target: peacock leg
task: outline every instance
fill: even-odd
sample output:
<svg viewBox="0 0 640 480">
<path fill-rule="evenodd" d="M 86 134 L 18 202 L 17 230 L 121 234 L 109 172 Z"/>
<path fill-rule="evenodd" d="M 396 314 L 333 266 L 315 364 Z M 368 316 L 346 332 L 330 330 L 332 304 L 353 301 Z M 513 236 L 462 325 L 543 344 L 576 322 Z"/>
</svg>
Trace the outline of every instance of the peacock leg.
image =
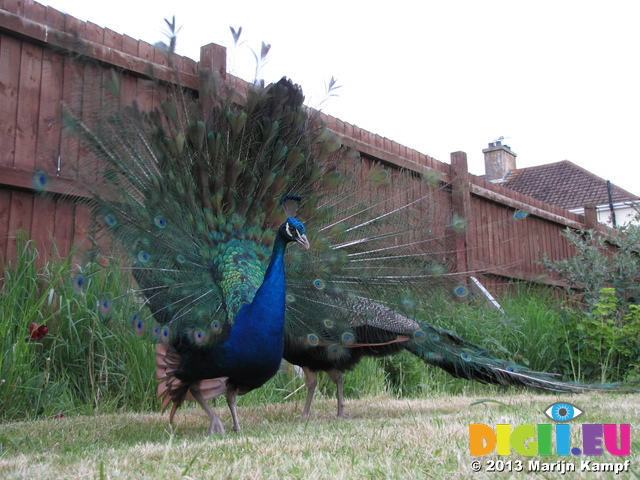
<svg viewBox="0 0 640 480">
<path fill-rule="evenodd" d="M 314 395 L 317 384 L 317 372 L 311 370 L 307 367 L 302 367 L 303 371 L 305 375 L 305 384 L 307 388 L 307 397 L 304 409 L 301 417 L 308 417 L 310 412 L 311 405 Z"/>
<path fill-rule="evenodd" d="M 209 436 L 212 436 L 214 432 L 224 434 L 225 432 L 223 425 L 219 417 L 215 413 L 212 408 L 203 397 L 200 391 L 199 384 L 194 384 L 189 387 L 189 389 L 195 399 L 201 406 L 205 411 L 210 419 Z"/>
<path fill-rule="evenodd" d="M 236 405 L 237 393 L 237 389 L 228 384 L 227 383 L 227 388 L 226 397 L 229 408 L 232 416 L 233 422 L 233 426 L 232 430 L 236 432 L 240 432 L 240 427 L 238 419 Z"/>
<path fill-rule="evenodd" d="M 344 407 L 343 392 L 343 378 L 342 373 L 336 369 L 332 369 L 327 372 L 329 376 L 333 381 L 336 385 L 337 389 L 337 417 L 342 418 L 349 418 L 343 411 Z"/>
</svg>

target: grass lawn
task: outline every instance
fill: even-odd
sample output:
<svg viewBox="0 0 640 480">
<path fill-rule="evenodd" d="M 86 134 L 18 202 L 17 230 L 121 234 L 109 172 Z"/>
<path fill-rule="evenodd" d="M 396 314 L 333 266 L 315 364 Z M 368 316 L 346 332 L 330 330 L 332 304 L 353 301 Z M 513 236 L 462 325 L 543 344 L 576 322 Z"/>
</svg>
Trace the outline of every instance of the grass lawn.
<svg viewBox="0 0 640 480">
<path fill-rule="evenodd" d="M 405 478 L 453 479 L 488 478 L 640 478 L 640 437 L 636 434 L 640 420 L 640 403 L 637 395 L 541 395 L 508 391 L 504 394 L 489 394 L 492 401 L 477 403 L 483 396 L 448 396 L 440 394 L 428 398 L 395 400 L 387 397 L 371 397 L 347 401 L 348 420 L 336 420 L 334 399 L 323 399 L 315 402 L 309 421 L 300 419 L 302 401 L 239 408 L 243 432 L 206 438 L 208 420 L 200 408 L 189 406 L 178 411 L 173 432 L 168 427 L 168 416 L 159 413 L 76 416 L 0 424 L 0 478 L 66 478 L 150 478 L 309 479 L 366 479 Z M 559 401 L 569 402 L 586 412 L 571 423 L 572 446 L 581 446 L 581 423 L 631 423 L 631 455 L 622 458 L 610 455 L 573 457 L 545 456 L 527 457 L 523 455 L 471 457 L 469 453 L 469 423 L 498 424 L 555 424 L 542 413 L 550 405 Z M 630 462 L 629 470 L 620 474 L 591 472 L 573 473 L 528 472 L 530 459 L 549 464 L 561 460 L 581 468 L 581 461 L 616 463 Z M 522 472 L 487 472 L 489 461 L 511 461 L 512 468 L 519 468 L 517 461 L 522 461 Z M 230 416 L 222 401 L 216 407 L 226 427 L 230 429 Z M 479 473 L 472 472 L 470 463 L 479 459 L 484 469 Z"/>
</svg>

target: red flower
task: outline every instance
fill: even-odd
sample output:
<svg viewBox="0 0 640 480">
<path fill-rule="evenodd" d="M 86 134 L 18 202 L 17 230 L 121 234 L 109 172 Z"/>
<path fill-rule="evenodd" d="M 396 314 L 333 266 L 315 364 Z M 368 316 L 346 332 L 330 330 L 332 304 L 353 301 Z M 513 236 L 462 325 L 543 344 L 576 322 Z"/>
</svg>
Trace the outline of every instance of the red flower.
<svg viewBox="0 0 640 480">
<path fill-rule="evenodd" d="M 48 327 L 44 324 L 39 327 L 37 323 L 33 322 L 28 325 L 30 335 L 24 339 L 27 341 L 36 341 L 40 340 L 45 337 L 48 332 Z"/>
</svg>

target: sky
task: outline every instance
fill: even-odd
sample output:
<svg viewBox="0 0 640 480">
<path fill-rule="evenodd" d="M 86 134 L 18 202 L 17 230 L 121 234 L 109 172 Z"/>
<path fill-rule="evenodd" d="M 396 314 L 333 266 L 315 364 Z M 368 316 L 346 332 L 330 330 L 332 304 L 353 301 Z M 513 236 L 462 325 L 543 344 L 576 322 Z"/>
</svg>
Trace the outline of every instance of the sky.
<svg viewBox="0 0 640 480">
<path fill-rule="evenodd" d="M 164 19 L 175 16 L 180 30 L 176 52 L 198 60 L 200 46 L 215 42 L 228 48 L 228 72 L 251 81 L 255 77 L 255 62 L 252 51 L 259 52 L 262 42 L 272 45 L 267 61 L 257 76 L 270 83 L 286 75 L 304 88 L 308 104 L 352 124 L 449 163 L 451 152 L 466 151 L 471 174 L 484 174 L 482 149 L 500 137 L 517 155 L 517 168 L 568 160 L 640 196 L 640 152 L 634 142 L 640 135 L 640 2 L 633 0 L 438 0 L 394 0 L 254 1 L 221 1 L 111 0 L 107 3 L 81 0 L 42 0 L 46 4 L 71 15 L 151 43 L 166 40 Z M 339 83 L 338 96 L 323 103 L 325 87 L 333 76 Z M 239 46 L 235 48 L 229 27 L 243 28 Z"/>
</svg>

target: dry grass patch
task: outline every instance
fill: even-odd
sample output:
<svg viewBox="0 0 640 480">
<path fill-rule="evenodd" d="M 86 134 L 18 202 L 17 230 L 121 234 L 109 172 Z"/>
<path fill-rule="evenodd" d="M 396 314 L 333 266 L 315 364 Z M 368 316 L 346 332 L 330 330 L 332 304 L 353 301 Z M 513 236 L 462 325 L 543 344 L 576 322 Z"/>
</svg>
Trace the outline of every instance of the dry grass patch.
<svg viewBox="0 0 640 480">
<path fill-rule="evenodd" d="M 508 474 L 471 474 L 470 465 L 468 425 L 472 423 L 496 424 L 551 423 L 541 412 L 556 401 L 569 401 L 586 411 L 577 423 L 630 423 L 632 427 L 632 456 L 623 458 L 631 461 L 632 469 L 625 478 L 637 478 L 640 465 L 640 445 L 635 431 L 640 419 L 639 397 L 632 395 L 585 395 L 562 397 L 518 393 L 492 397 L 502 403 L 489 402 L 474 404 L 483 397 L 440 395 L 424 399 L 396 400 L 380 397 L 347 401 L 347 411 L 352 418 L 346 421 L 335 419 L 335 402 L 329 399 L 316 402 L 310 420 L 300 419 L 301 403 L 288 403 L 240 408 L 243 432 L 206 438 L 207 419 L 199 408 L 185 408 L 177 415 L 175 428 L 170 432 L 166 417 L 159 414 L 84 416 L 0 424 L 0 478 L 149 478 L 318 479 L 449 478 L 453 479 L 482 478 L 510 478 Z M 226 427 L 230 425 L 229 415 L 224 408 L 218 408 Z M 589 473 L 585 478 L 623 478 L 605 474 Z M 512 455 L 504 459 L 529 461 L 527 457 Z M 542 461 L 555 462 L 560 457 L 537 457 Z M 620 460 L 605 454 L 601 461 L 614 462 Z M 499 459 L 494 454 L 480 460 Z M 542 475 L 539 478 L 554 478 L 556 474 Z M 579 463 L 579 459 L 561 458 Z"/>
</svg>

